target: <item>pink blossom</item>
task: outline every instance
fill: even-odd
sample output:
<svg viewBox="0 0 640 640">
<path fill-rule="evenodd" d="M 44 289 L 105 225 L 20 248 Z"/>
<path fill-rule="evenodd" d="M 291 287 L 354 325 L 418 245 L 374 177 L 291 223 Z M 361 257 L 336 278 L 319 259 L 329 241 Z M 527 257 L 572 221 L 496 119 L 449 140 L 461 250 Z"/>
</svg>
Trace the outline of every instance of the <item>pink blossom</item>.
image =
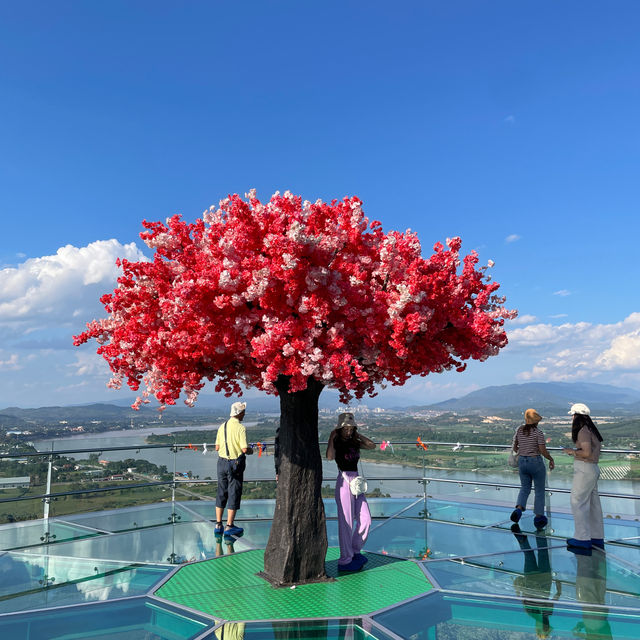
<svg viewBox="0 0 640 640">
<path fill-rule="evenodd" d="M 262 204 L 252 189 L 243 200 L 236 193 L 203 213 L 203 218 L 189 225 L 176 215 L 163 222 L 144 222 L 143 240 L 156 252 L 153 262 L 121 262 L 122 272 L 114 292 L 101 297 L 108 317 L 88 324 L 86 331 L 73 339 L 76 345 L 95 338 L 114 375 L 109 384 L 118 387 L 124 379 L 132 390 L 144 389 L 136 408 L 151 394 L 162 404 L 173 404 L 183 392 L 191 405 L 207 380 L 215 381 L 215 389 L 228 395 L 241 393 L 240 383 L 275 394 L 274 383 L 280 375 L 290 376 L 290 392 L 305 389 L 309 375 L 340 392 L 342 400 L 374 394 L 376 384 L 402 385 L 410 376 L 463 368 L 467 359 L 485 360 L 507 344 L 503 321 L 514 316 L 497 294 L 499 284 L 491 282 L 474 251 L 460 259 L 461 239 L 456 237 L 434 245 L 434 253 L 425 259 L 416 233 L 383 232 L 380 222 L 368 222 L 358 198 L 310 203 L 287 191 Z"/>
</svg>

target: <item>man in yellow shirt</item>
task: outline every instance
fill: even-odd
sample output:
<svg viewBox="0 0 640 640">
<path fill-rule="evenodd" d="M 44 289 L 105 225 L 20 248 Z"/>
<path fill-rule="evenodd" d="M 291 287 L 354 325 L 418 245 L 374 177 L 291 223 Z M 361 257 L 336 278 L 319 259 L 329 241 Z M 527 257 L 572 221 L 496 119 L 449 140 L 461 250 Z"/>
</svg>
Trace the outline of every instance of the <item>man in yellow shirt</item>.
<svg viewBox="0 0 640 640">
<path fill-rule="evenodd" d="M 245 415 L 246 403 L 236 402 L 231 405 L 230 417 L 218 430 L 215 444 L 215 448 L 219 455 L 217 469 L 218 488 L 216 502 L 216 518 L 215 533 L 227 536 L 239 536 L 243 534 L 243 529 L 234 525 L 235 514 L 240 507 L 244 472 L 246 464 L 245 456 L 253 453 L 246 440 L 246 429 L 241 423 Z M 222 523 L 223 513 L 227 507 L 227 523 L 224 529 Z"/>
</svg>

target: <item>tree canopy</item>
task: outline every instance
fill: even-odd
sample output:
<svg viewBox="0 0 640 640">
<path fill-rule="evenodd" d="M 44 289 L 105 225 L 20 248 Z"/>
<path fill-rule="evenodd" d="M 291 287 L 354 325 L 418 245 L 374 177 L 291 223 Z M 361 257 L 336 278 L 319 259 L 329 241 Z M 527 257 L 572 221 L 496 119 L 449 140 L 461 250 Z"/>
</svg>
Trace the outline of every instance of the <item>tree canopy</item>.
<svg viewBox="0 0 640 640">
<path fill-rule="evenodd" d="M 124 380 L 134 391 L 144 387 L 134 407 L 154 396 L 161 405 L 174 404 L 183 392 L 191 405 L 208 379 L 215 382 L 215 389 L 229 395 L 242 393 L 242 385 L 275 393 L 278 376 L 288 376 L 290 393 L 305 389 L 310 377 L 339 391 L 343 401 L 375 394 L 377 383 L 403 384 L 411 376 L 464 368 L 466 359 L 484 360 L 508 344 L 503 321 L 515 315 L 497 294 L 498 286 L 481 265 L 475 252 L 460 258 L 461 238 L 435 244 L 432 255 L 425 259 L 416 233 L 383 232 L 381 222 L 367 220 L 358 197 L 311 203 L 285 191 L 263 204 L 252 190 L 244 199 L 233 194 L 190 225 L 176 215 L 163 222 L 143 222 L 142 238 L 155 253 L 153 261 L 119 261 L 122 271 L 116 290 L 100 298 L 108 317 L 93 321 L 74 340 L 76 346 L 96 338 L 99 352 L 108 362 L 113 373 L 109 386 L 120 387 Z"/>
</svg>

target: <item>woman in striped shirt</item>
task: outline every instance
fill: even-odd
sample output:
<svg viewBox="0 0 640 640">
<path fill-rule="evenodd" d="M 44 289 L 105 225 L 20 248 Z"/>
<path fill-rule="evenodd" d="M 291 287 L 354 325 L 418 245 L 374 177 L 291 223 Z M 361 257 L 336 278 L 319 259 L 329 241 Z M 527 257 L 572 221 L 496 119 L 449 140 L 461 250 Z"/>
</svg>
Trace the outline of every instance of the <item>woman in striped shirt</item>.
<svg viewBox="0 0 640 640">
<path fill-rule="evenodd" d="M 554 469 L 554 461 L 546 448 L 544 434 L 537 426 L 542 417 L 533 409 L 527 409 L 525 413 L 525 423 L 516 430 L 513 441 L 513 448 L 519 455 L 518 465 L 521 487 L 518 497 L 516 506 L 510 517 L 514 523 L 518 523 L 526 507 L 526 503 L 531 491 L 532 481 L 534 485 L 534 526 L 538 529 L 545 528 L 548 519 L 544 516 L 546 469 L 542 457 L 549 459 L 549 470 Z"/>
</svg>

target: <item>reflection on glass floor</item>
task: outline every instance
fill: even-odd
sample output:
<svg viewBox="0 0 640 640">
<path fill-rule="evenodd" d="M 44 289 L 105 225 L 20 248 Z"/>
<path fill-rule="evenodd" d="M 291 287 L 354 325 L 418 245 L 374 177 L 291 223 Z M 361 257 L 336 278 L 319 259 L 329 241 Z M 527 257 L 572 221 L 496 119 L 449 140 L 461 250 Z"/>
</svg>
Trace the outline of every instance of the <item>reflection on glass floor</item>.
<svg viewBox="0 0 640 640">
<path fill-rule="evenodd" d="M 571 515 L 554 512 L 546 531 L 536 533 L 529 512 L 522 517 L 520 536 L 510 532 L 509 509 L 503 505 L 470 503 L 458 500 L 369 499 L 374 522 L 365 550 L 417 561 L 436 590 L 387 610 L 353 618 L 265 623 L 248 616 L 239 624 L 167 604 L 152 595 L 162 582 L 181 563 L 205 560 L 266 547 L 274 508 L 274 500 L 245 501 L 240 512 L 244 535 L 232 541 L 215 537 L 212 522 L 214 504 L 208 500 L 167 503 L 52 519 L 0 526 L 0 638 L 50 639 L 97 638 L 179 640 L 187 638 L 224 638 L 423 638 L 431 640 L 467 638 L 532 640 L 537 637 L 636 639 L 640 636 L 640 523 L 633 519 L 605 519 L 606 553 L 594 549 L 590 555 L 575 555 L 566 549 L 565 538 L 573 533 Z M 338 546 L 335 501 L 326 500 L 329 546 Z"/>
<path fill-rule="evenodd" d="M 398 637 L 417 640 L 536 640 L 540 638 L 567 639 L 580 638 L 586 640 L 632 640 L 638 638 L 638 618 L 610 611 L 605 608 L 569 607 L 558 602 L 544 605 L 534 601 L 493 600 L 485 597 L 471 597 L 443 592 L 437 592 L 372 617 L 374 621 L 391 631 Z"/>
</svg>

